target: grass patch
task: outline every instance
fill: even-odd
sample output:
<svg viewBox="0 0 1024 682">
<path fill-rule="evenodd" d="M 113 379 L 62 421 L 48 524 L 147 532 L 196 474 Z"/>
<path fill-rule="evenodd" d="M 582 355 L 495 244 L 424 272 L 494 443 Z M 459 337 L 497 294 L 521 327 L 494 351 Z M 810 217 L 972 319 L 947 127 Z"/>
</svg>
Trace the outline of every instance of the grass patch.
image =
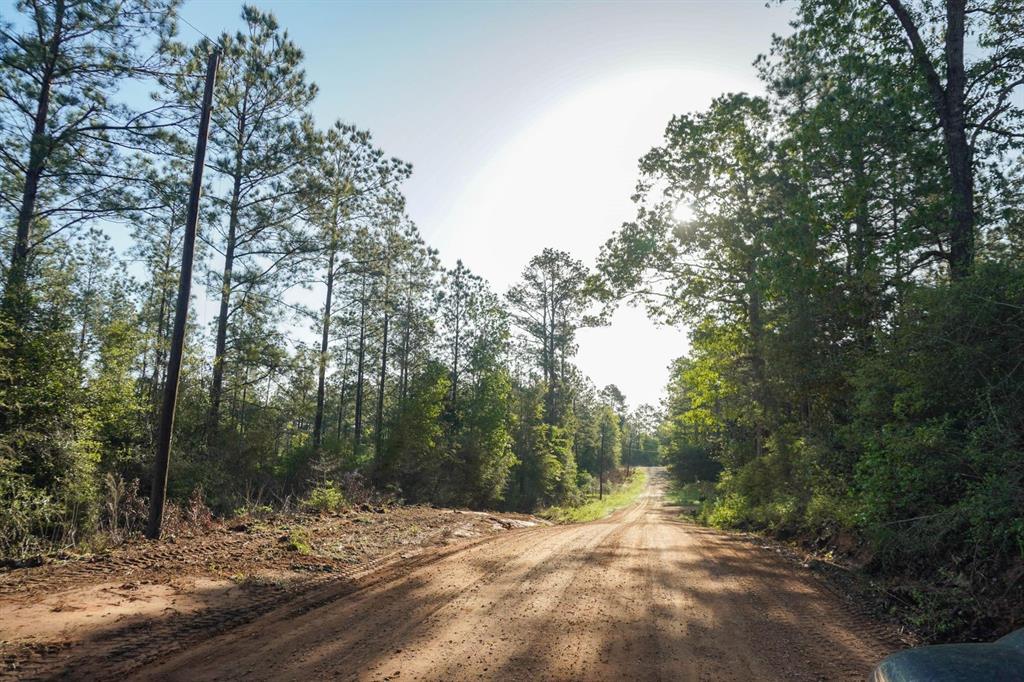
<svg viewBox="0 0 1024 682">
<path fill-rule="evenodd" d="M 645 488 L 646 482 L 646 472 L 641 469 L 636 469 L 623 485 L 605 495 L 603 499 L 594 498 L 580 506 L 570 507 L 550 507 L 540 511 L 537 515 L 558 523 L 577 523 L 591 521 L 605 517 L 617 510 L 630 504 L 638 498 Z"/>
<path fill-rule="evenodd" d="M 682 507 L 683 512 L 694 517 L 704 519 L 715 504 L 716 498 L 715 482 L 692 482 L 684 484 L 675 483 L 665 494 L 666 500 L 670 505 Z"/>
<path fill-rule="evenodd" d="M 289 531 L 288 535 L 282 538 L 286 550 L 296 552 L 302 555 L 309 555 L 313 553 L 313 550 L 311 538 L 307 530 L 303 528 L 297 528 Z"/>
</svg>

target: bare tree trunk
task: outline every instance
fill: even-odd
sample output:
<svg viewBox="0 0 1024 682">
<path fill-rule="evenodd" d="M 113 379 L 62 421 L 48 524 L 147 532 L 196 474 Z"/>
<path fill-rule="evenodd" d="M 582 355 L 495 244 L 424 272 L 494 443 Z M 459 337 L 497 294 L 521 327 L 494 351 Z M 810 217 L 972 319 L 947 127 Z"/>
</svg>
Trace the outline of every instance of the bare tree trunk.
<svg viewBox="0 0 1024 682">
<path fill-rule="evenodd" d="M 318 374 L 318 383 L 316 409 L 314 425 L 313 444 L 315 448 L 319 448 L 322 443 L 325 395 L 325 385 L 330 323 L 332 311 L 332 298 L 335 272 L 334 268 L 336 253 L 335 245 L 332 243 L 329 256 L 326 288 L 325 305 L 322 320 L 322 328 Z"/>
<path fill-rule="evenodd" d="M 336 439 L 340 442 L 342 438 L 345 412 L 345 405 L 347 384 L 343 379 L 339 393 L 339 401 L 336 430 Z"/>
<path fill-rule="evenodd" d="M 166 288 L 160 287 L 160 302 L 157 314 L 157 326 L 155 344 L 152 390 L 152 401 L 154 414 L 156 418 L 160 403 L 160 384 L 163 371 L 164 357 L 163 346 L 167 323 L 167 311 L 169 300 L 169 293 Z M 173 211 L 168 226 L 164 265 L 166 271 L 170 272 L 171 262 L 171 251 L 173 247 L 173 226 L 174 216 Z"/>
<path fill-rule="evenodd" d="M 349 365 L 347 340 L 342 365 L 342 373 L 341 384 L 338 402 L 339 400 L 336 430 L 336 438 L 340 444 L 344 432 L 344 426 L 346 402 L 347 382 L 347 374 Z"/>
<path fill-rule="evenodd" d="M 403 333 L 401 370 L 399 395 L 400 401 L 404 402 L 407 396 L 409 376 L 409 361 L 411 337 L 412 311 L 411 313 L 411 295 L 407 297 L 405 321 Z"/>
<path fill-rule="evenodd" d="M 552 323 L 553 309 L 549 309 L 549 302 L 547 292 L 543 300 L 544 309 L 542 321 L 544 329 L 542 360 L 546 385 L 545 402 L 545 421 L 549 426 L 555 424 L 554 403 L 554 346 L 553 331 L 554 327 Z"/>
<path fill-rule="evenodd" d="M 365 274 L 362 281 L 361 292 L 360 332 L 357 355 L 357 374 L 355 404 L 354 427 L 353 455 L 357 455 L 361 444 L 362 436 L 362 419 L 364 384 L 365 356 L 365 336 L 366 326 L 365 315 L 366 311 L 365 284 Z"/>
<path fill-rule="evenodd" d="M 246 429 L 246 424 L 245 419 L 248 382 L 250 374 L 251 368 L 247 365 L 245 372 L 236 420 L 240 434 L 244 434 Z"/>
<path fill-rule="evenodd" d="M 91 299 L 93 296 L 93 277 L 94 273 L 90 272 L 87 279 L 86 290 L 83 297 L 83 305 L 81 325 L 79 334 L 78 345 L 78 367 L 80 380 L 84 377 L 86 356 L 86 344 L 89 322 L 90 322 L 89 307 Z"/>
<path fill-rule="evenodd" d="M 767 387 L 766 370 L 763 352 L 763 335 L 762 302 L 759 285 L 755 280 L 755 268 L 753 257 L 748 267 L 748 329 L 751 340 L 751 368 L 755 383 L 754 394 L 760 412 L 755 419 L 755 452 L 759 458 L 763 452 L 763 443 L 766 433 L 764 418 L 767 407 L 767 398 L 766 393 Z"/>
<path fill-rule="evenodd" d="M 208 422 L 208 438 L 214 435 L 219 425 L 219 414 L 223 383 L 226 348 L 226 338 L 232 282 L 234 259 L 239 221 L 239 214 L 243 153 L 241 142 L 244 138 L 245 122 L 244 117 L 240 120 L 238 134 L 239 145 L 236 149 L 234 173 L 229 220 L 229 229 L 227 237 L 219 314 L 218 319 Z"/>
<path fill-rule="evenodd" d="M 458 393 L 459 369 L 459 362 L 460 346 L 462 301 L 461 298 L 461 266 L 455 269 L 455 277 L 456 277 L 454 289 L 456 293 L 455 308 L 455 321 L 451 381 L 452 385 L 451 394 L 452 413 L 455 414 L 456 405 Z"/>
<path fill-rule="evenodd" d="M 222 395 L 226 348 L 226 339 L 233 271 L 233 266 L 236 236 L 237 214 L 237 201 L 232 202 L 232 217 L 230 222 L 222 281 L 222 289 L 217 327 L 208 423 L 211 436 L 216 430 L 219 423 L 220 404 Z M 236 187 L 239 182 L 236 177 Z"/>
<path fill-rule="evenodd" d="M 375 433 L 375 457 L 379 463 L 382 453 L 383 446 L 384 406 L 384 400 L 386 377 L 388 346 L 389 318 L 389 313 L 385 311 L 383 323 L 383 333 L 379 382 L 378 388 Z"/>
<path fill-rule="evenodd" d="M 54 11 L 54 22 L 53 33 L 47 49 L 47 58 L 40 84 L 40 89 L 36 104 L 30 148 L 16 230 L 5 295 L 7 311 L 16 325 L 22 325 L 27 311 L 27 288 L 29 252 L 31 248 L 31 230 L 39 188 L 39 182 L 44 171 L 49 150 L 46 132 L 52 86 L 59 50 L 63 37 L 65 6 L 64 0 L 56 0 Z"/>
<path fill-rule="evenodd" d="M 974 225 L 975 221 L 973 155 L 966 131 L 965 102 L 967 81 L 964 60 L 966 0 L 946 0 L 945 67 L 946 82 L 944 86 L 929 55 L 912 16 L 900 0 L 886 0 L 903 27 L 909 41 L 914 59 L 926 80 L 935 112 L 942 128 L 953 203 L 953 218 L 950 230 L 950 273 L 953 279 L 961 279 L 969 275 L 973 268 L 974 252 Z"/>
</svg>

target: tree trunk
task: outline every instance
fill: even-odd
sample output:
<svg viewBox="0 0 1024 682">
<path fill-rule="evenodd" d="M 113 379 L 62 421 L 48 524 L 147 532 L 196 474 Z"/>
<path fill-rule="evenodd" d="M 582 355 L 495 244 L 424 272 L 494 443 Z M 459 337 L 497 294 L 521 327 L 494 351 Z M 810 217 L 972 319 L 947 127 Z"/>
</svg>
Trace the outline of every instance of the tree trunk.
<svg viewBox="0 0 1024 682">
<path fill-rule="evenodd" d="M 454 290 L 456 295 L 455 300 L 455 322 L 451 380 L 452 384 L 451 397 L 452 413 L 455 414 L 458 392 L 459 370 L 459 364 L 461 325 L 462 302 L 461 295 L 461 267 L 457 267 L 455 273 L 455 283 Z"/>
<path fill-rule="evenodd" d="M 953 223 L 951 232 L 950 255 L 951 274 L 955 280 L 968 276 L 973 268 L 974 250 L 974 227 L 975 219 L 972 151 L 969 144 L 966 131 L 965 104 L 966 78 L 964 60 L 964 45 L 966 0 L 947 0 L 947 29 L 945 42 L 946 64 L 945 113 L 942 119 L 953 198 Z"/>
<path fill-rule="evenodd" d="M 89 324 L 90 320 L 89 309 L 91 299 L 93 295 L 93 284 L 92 280 L 93 274 L 91 271 L 87 280 L 87 287 L 83 297 L 83 307 L 81 324 L 78 342 L 78 368 L 80 381 L 84 378 L 86 357 L 86 344 Z"/>
<path fill-rule="evenodd" d="M 382 456 L 383 440 L 383 429 L 384 399 L 386 376 L 388 347 L 389 313 L 385 311 L 383 323 L 383 333 L 379 382 L 378 389 L 375 434 L 375 457 L 379 463 Z"/>
<path fill-rule="evenodd" d="M 343 378 L 340 388 L 338 402 L 339 400 L 336 431 L 336 440 L 340 443 L 343 435 L 343 431 L 345 412 L 345 406 L 347 383 Z"/>
<path fill-rule="evenodd" d="M 365 289 L 365 274 L 361 287 L 361 294 L 360 331 L 357 356 L 357 376 L 355 402 L 353 455 L 358 456 L 362 435 L 362 418 L 365 360 L 365 310 L 366 306 Z"/>
<path fill-rule="evenodd" d="M 406 400 L 408 390 L 409 372 L 409 361 L 411 337 L 412 312 L 411 309 L 411 295 L 407 296 L 405 321 L 403 333 L 402 352 L 402 361 L 400 383 L 400 390 L 399 394 L 401 403 Z"/>
<path fill-rule="evenodd" d="M 763 335 L 762 302 L 759 285 L 756 281 L 754 262 L 752 258 L 748 268 L 748 330 L 751 341 L 751 367 L 755 385 L 754 390 L 754 398 L 757 403 L 760 414 L 756 415 L 755 426 L 755 451 L 757 458 L 763 454 L 763 444 L 766 430 L 764 422 L 765 413 L 767 409 L 767 399 L 766 394 L 767 386 L 765 362 L 763 352 Z"/>
<path fill-rule="evenodd" d="M 246 423 L 245 419 L 246 411 L 247 392 L 251 368 L 247 366 L 245 372 L 236 420 L 238 425 L 239 433 L 244 434 L 246 430 Z"/>
<path fill-rule="evenodd" d="M 155 418 L 157 417 L 160 405 L 160 384 L 163 371 L 164 357 L 163 343 L 167 325 L 167 315 L 170 293 L 166 287 L 160 286 L 160 302 L 157 315 L 158 316 L 155 343 L 152 396 L 153 409 Z M 172 211 L 171 220 L 168 225 L 164 264 L 166 273 L 171 271 L 171 250 L 173 246 L 173 224 L 174 216 Z"/>
<path fill-rule="evenodd" d="M 318 383 L 316 409 L 314 425 L 313 444 L 315 448 L 319 448 L 322 443 L 325 395 L 325 384 L 330 323 L 332 311 L 332 299 L 334 279 L 334 268 L 336 252 L 333 242 L 329 256 L 326 288 L 325 305 L 322 320 L 322 328 L 318 374 Z"/>
<path fill-rule="evenodd" d="M 553 350 L 554 346 L 553 333 L 554 326 L 551 317 L 553 317 L 553 309 L 549 309 L 549 295 L 545 292 L 543 303 L 544 309 L 542 321 L 544 330 L 542 360 L 546 385 L 545 402 L 545 423 L 549 425 L 555 425 L 554 404 L 554 365 Z"/>
<path fill-rule="evenodd" d="M 60 45 L 63 38 L 63 24 L 65 9 L 65 0 L 57 0 L 55 4 L 53 33 L 47 51 L 47 60 L 43 71 L 33 124 L 33 131 L 30 143 L 29 157 L 18 216 L 14 243 L 5 293 L 5 304 L 8 313 L 17 327 L 23 325 L 27 312 L 27 296 L 28 262 L 31 245 L 31 230 L 41 178 L 49 152 L 49 141 L 46 134 L 52 84 Z"/>
<path fill-rule="evenodd" d="M 219 416 L 222 393 L 226 350 L 226 339 L 232 282 L 234 257 L 239 219 L 242 151 L 240 147 L 236 153 L 236 161 L 230 209 L 229 228 L 227 238 L 220 305 L 217 327 L 215 354 L 213 362 L 213 368 L 208 425 L 208 437 L 214 435 L 219 425 Z M 244 130 L 244 126 L 240 126 L 240 132 Z"/>
<path fill-rule="evenodd" d="M 342 366 L 341 384 L 338 401 L 339 402 L 338 409 L 336 431 L 336 440 L 340 443 L 344 434 L 344 426 L 346 402 L 347 382 L 347 374 L 349 367 L 348 345 L 346 341 Z"/>
<path fill-rule="evenodd" d="M 950 251 L 949 256 L 950 274 L 953 279 L 961 279 L 969 275 L 973 269 L 975 208 L 974 200 L 973 156 L 966 130 L 965 106 L 966 88 L 966 75 L 964 59 L 966 0 L 946 0 L 945 68 L 946 85 L 943 85 L 913 19 L 901 0 L 887 0 L 903 28 L 910 42 L 912 54 L 927 83 L 933 106 L 942 128 L 953 203 L 953 212 L 950 230 Z"/>
</svg>

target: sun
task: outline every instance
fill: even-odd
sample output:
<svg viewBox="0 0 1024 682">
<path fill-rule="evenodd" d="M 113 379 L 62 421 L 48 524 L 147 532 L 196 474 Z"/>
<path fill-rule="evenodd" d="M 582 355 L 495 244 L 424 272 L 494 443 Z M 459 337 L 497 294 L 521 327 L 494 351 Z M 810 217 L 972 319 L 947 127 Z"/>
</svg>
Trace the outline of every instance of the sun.
<svg viewBox="0 0 1024 682">
<path fill-rule="evenodd" d="M 672 214 L 673 220 L 677 223 L 688 223 L 694 219 L 694 213 L 690 205 L 686 202 L 680 201 L 674 208 Z"/>
</svg>

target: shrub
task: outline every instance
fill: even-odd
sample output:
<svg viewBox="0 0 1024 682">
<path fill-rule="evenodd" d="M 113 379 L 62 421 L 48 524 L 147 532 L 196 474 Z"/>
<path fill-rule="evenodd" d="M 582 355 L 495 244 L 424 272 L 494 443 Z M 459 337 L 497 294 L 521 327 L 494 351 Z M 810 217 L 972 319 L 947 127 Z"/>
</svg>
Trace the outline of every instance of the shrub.
<svg viewBox="0 0 1024 682">
<path fill-rule="evenodd" d="M 304 529 L 299 528 L 290 530 L 285 539 L 287 550 L 296 552 L 302 555 L 310 555 L 313 551 L 312 542 L 308 532 Z"/>
<path fill-rule="evenodd" d="M 312 490 L 311 490 L 307 498 L 301 503 L 303 508 L 316 513 L 334 513 L 346 506 L 347 502 L 343 493 L 332 481 L 326 481 Z"/>
</svg>

